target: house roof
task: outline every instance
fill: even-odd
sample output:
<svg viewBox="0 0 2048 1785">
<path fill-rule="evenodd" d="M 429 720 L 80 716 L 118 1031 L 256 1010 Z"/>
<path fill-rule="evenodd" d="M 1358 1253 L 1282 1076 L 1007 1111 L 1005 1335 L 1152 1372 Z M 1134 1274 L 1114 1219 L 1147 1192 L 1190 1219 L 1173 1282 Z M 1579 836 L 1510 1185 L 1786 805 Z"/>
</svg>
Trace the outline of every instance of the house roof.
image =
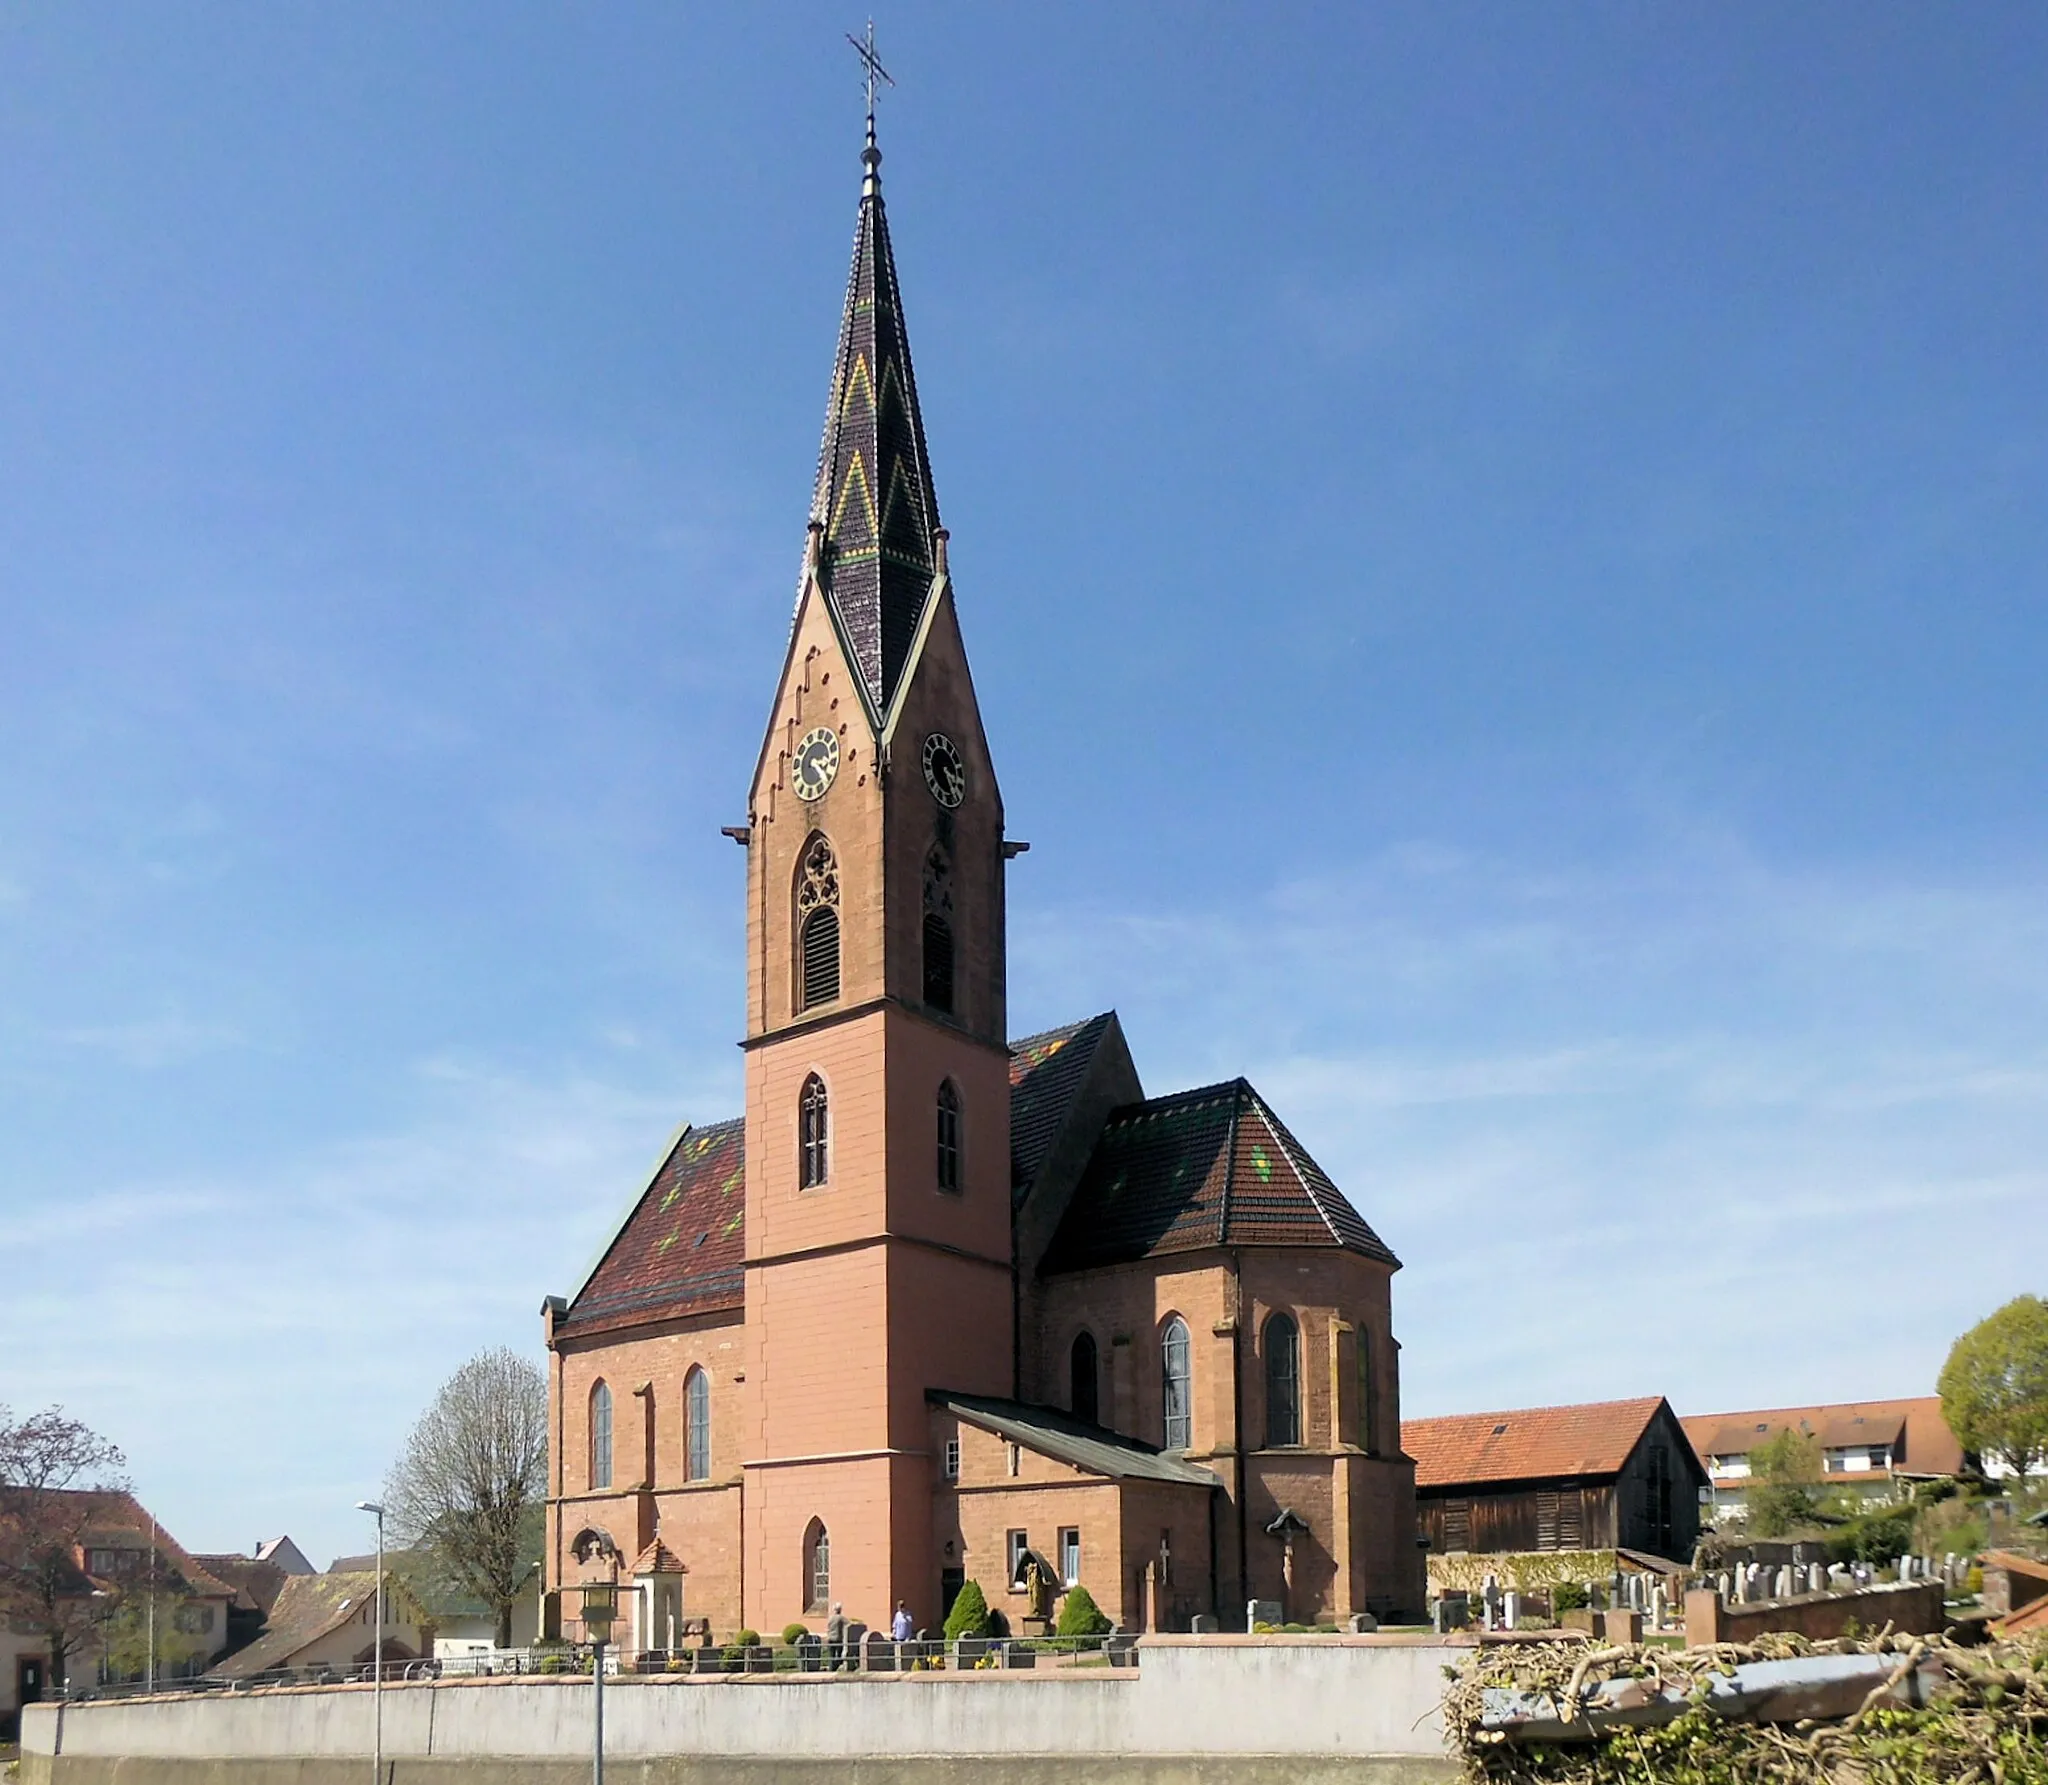
<svg viewBox="0 0 2048 1785">
<path fill-rule="evenodd" d="M 1013 1042 L 1010 1049 L 1012 1203 L 1022 1203 L 1057 1139 L 1099 1045 L 1114 1019 L 1113 1013 L 1108 1012 Z"/>
<path fill-rule="evenodd" d="M 744 1302 L 744 1120 L 733 1118 L 706 1126 L 684 1128 L 559 1322 L 578 1334 L 602 1333 L 653 1319 L 742 1309 Z"/>
<path fill-rule="evenodd" d="M 94 1548 L 117 1548 L 144 1551 L 155 1548 L 160 1569 L 174 1570 L 196 1596 L 234 1601 L 238 1589 L 212 1572 L 202 1559 L 185 1550 L 127 1490 L 67 1490 L 61 1497 L 87 1503 L 87 1511 L 76 1528 L 77 1562 L 82 1574 L 89 1573 L 88 1551 Z"/>
<path fill-rule="evenodd" d="M 1651 1396 L 1619 1401 L 1456 1415 L 1402 1421 L 1401 1447 L 1415 1461 L 1417 1489 L 1482 1483 L 1618 1475 L 1660 1409 L 1669 1411 L 1663 1397 Z M 1689 1450 L 1685 1459 L 1705 1479 Z"/>
<path fill-rule="evenodd" d="M 870 134 L 863 187 L 811 513 L 812 523 L 822 529 L 819 576 L 873 715 L 889 710 L 936 574 L 935 535 L 940 525 L 879 176 L 880 155 Z"/>
<path fill-rule="evenodd" d="M 1110 1115 L 1040 1268 L 1048 1275 L 1221 1246 L 1291 1246 L 1345 1249 L 1398 1267 L 1399 1262 L 1250 1084 L 1240 1079 L 1121 1107 Z"/>
<path fill-rule="evenodd" d="M 1687 1416 L 1681 1423 L 1700 1457 L 1744 1456 L 1781 1430 L 1791 1428 L 1814 1435 L 1825 1449 L 1882 1444 L 1892 1449 L 1892 1467 L 1910 1475 L 1954 1475 L 1964 1467 L 1963 1450 L 1942 1416 L 1938 1397 L 1818 1405 Z"/>
<path fill-rule="evenodd" d="M 1023 1447 L 1090 1473 L 1117 1479 L 1141 1479 L 1209 1489 L 1219 1485 L 1214 1473 L 1136 1440 L 1077 1420 L 1061 1411 L 998 1398 L 930 1390 L 926 1398 L 931 1403 Z"/>
<path fill-rule="evenodd" d="M 212 1576 L 228 1585 L 233 1591 L 233 1603 L 240 1609 L 268 1613 L 289 1573 L 277 1563 L 266 1559 L 235 1554 L 208 1554 L 193 1557 Z"/>
<path fill-rule="evenodd" d="M 293 1665 L 295 1656 L 357 1615 L 376 1588 L 377 1576 L 373 1570 L 287 1576 L 270 1612 L 263 1634 L 254 1642 L 217 1663 L 211 1671 L 215 1678 L 242 1679 Z M 387 1567 L 386 1591 L 390 1605 L 418 1612 L 400 1577 Z M 373 1633 L 365 1629 L 365 1643 L 372 1641 Z"/>
</svg>

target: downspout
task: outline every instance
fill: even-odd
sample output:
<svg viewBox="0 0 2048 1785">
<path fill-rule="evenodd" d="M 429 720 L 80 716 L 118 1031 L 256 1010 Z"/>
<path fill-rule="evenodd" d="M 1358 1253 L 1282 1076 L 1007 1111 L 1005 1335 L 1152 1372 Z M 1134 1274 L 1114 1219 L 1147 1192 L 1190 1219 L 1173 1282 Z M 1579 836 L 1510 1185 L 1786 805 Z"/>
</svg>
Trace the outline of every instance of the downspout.
<svg viewBox="0 0 2048 1785">
<path fill-rule="evenodd" d="M 1234 1247 L 1229 1253 L 1232 1297 L 1232 1369 L 1233 1419 L 1236 1430 L 1235 1487 L 1237 1538 L 1237 1563 L 1240 1588 L 1249 1601 L 1246 1441 L 1242 1387 L 1243 1317 L 1240 1256 Z"/>
</svg>

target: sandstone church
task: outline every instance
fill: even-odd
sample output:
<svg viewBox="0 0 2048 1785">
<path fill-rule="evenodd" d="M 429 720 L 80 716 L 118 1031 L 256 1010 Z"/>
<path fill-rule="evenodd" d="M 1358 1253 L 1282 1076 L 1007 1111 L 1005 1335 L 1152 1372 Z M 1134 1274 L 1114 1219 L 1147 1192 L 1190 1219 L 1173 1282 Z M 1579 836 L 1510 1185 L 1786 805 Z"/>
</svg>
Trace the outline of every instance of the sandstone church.
<svg viewBox="0 0 2048 1785">
<path fill-rule="evenodd" d="M 853 253 L 792 631 L 746 805 L 747 964 L 744 1115 L 684 1128 L 576 1290 L 543 1306 L 552 1399 L 545 1579 L 572 1636 L 579 1581 L 617 1574 L 622 1642 L 643 1650 L 845 1612 L 885 1628 L 899 1601 L 931 1629 L 969 1578 L 1021 1629 L 1031 1561 L 1063 1589 L 1079 1582 L 1126 1629 L 1184 1629 L 1201 1613 L 1242 1629 L 1248 1600 L 1275 1600 L 1294 1621 L 1421 1608 L 1413 1464 L 1403 1455 L 1389 1281 L 1399 1262 L 1256 1090 L 1243 1080 L 1148 1098 L 1113 1011 L 1018 1041 L 1006 1028 L 1005 872 L 1014 854 L 964 649 L 912 370 L 871 125 Z"/>
</svg>

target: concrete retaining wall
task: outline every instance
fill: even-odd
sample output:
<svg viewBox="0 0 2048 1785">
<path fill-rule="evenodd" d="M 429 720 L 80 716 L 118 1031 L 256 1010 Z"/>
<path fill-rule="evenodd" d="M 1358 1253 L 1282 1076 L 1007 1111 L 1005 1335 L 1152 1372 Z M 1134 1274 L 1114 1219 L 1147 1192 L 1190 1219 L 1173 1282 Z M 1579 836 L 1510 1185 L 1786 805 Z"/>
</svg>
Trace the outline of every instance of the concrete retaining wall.
<svg viewBox="0 0 2048 1785">
<path fill-rule="evenodd" d="M 836 1779 L 949 1782 L 1105 1780 L 1117 1785 L 1205 1782 L 1419 1781 L 1452 1778 L 1438 1718 L 1445 1669 L 1465 1646 L 1378 1638 L 1148 1638 L 1137 1674 L 1088 1669 L 816 1679 L 798 1675 L 608 1681 L 605 1703 L 607 1774 L 621 1785 L 719 1785 L 831 1770 Z M 32 1707 L 23 1726 L 22 1780 L 34 1785 L 360 1785 L 372 1744 L 372 1698 L 367 1686 Z M 383 1697 L 386 1785 L 560 1785 L 590 1777 L 591 1692 L 587 1679 L 499 1679 L 387 1685 Z"/>
</svg>

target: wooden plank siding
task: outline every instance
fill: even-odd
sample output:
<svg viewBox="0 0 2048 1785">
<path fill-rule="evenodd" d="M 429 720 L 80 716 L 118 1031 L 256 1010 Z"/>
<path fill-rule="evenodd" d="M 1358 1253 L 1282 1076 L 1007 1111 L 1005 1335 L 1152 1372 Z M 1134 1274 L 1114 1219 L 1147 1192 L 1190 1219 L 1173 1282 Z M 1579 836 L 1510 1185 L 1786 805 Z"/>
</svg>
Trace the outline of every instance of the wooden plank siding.
<svg viewBox="0 0 2048 1785">
<path fill-rule="evenodd" d="M 1690 1558 L 1699 1530 L 1698 1491 L 1706 1477 L 1675 1419 L 1661 1413 L 1645 1429 L 1618 1474 L 1591 1478 L 1550 1478 L 1519 1482 L 1478 1482 L 1435 1485 L 1417 1490 L 1418 1528 L 1433 1553 L 1515 1553 L 1624 1548 L 1684 1561 Z"/>
</svg>

